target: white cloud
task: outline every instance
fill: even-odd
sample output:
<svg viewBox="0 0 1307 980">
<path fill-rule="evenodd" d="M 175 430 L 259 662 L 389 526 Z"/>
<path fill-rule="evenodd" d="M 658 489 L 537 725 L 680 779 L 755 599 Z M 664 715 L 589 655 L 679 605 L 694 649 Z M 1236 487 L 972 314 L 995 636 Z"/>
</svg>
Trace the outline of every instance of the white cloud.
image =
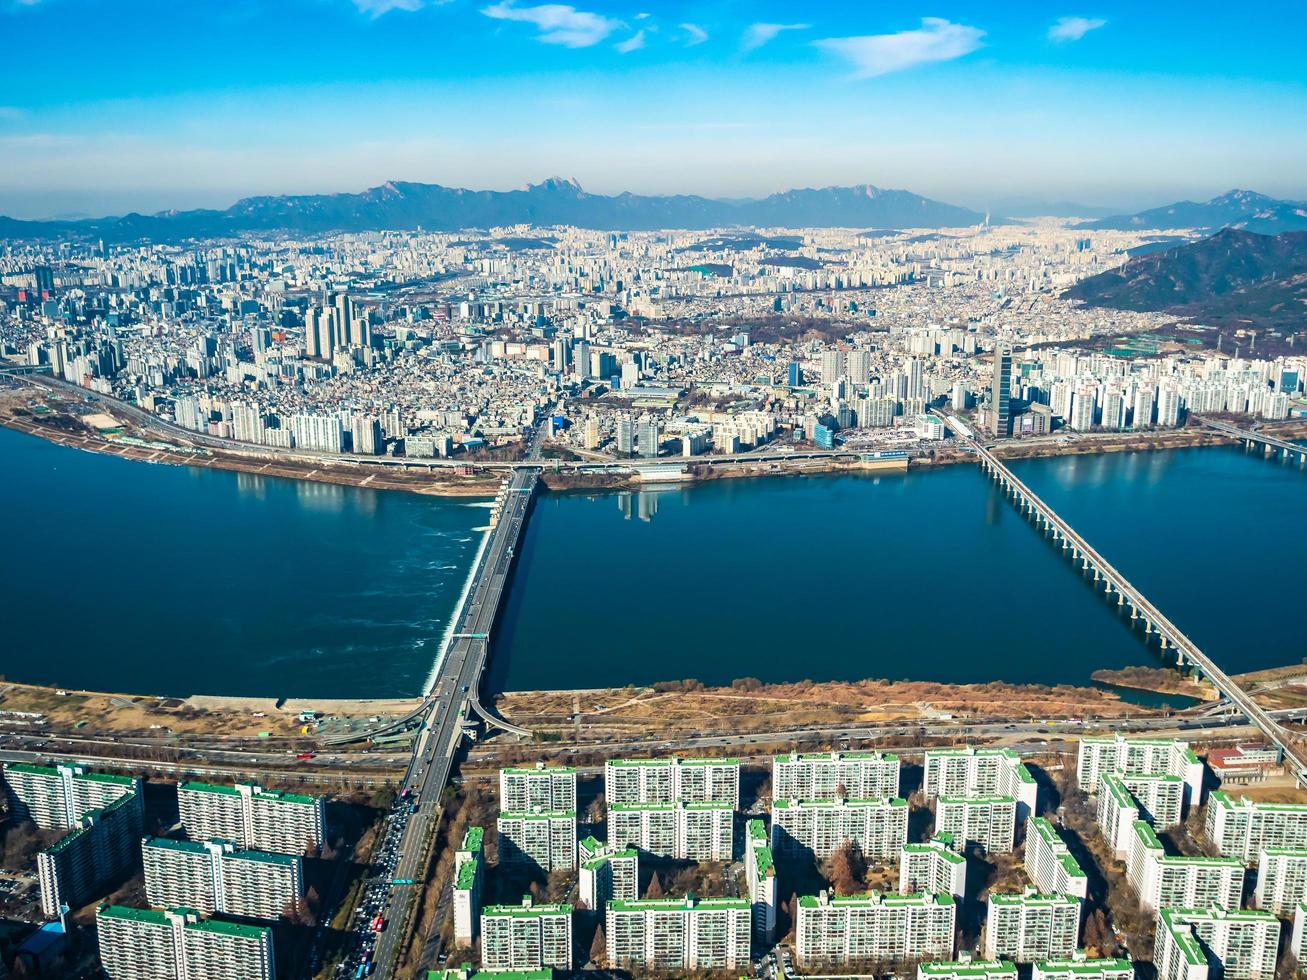
<svg viewBox="0 0 1307 980">
<path fill-rule="evenodd" d="M 412 12 L 421 8 L 424 4 L 424 0 L 352 0 L 360 12 L 375 18 L 379 17 L 393 10 Z"/>
<path fill-rule="evenodd" d="M 708 32 L 695 23 L 682 23 L 678 26 L 686 33 L 685 46 L 690 47 L 695 46 L 704 42 L 709 38 Z"/>
<path fill-rule="evenodd" d="M 645 46 L 645 40 L 646 34 L 645 30 L 641 29 L 625 41 L 620 42 L 614 45 L 614 49 L 623 54 L 632 52 L 641 49 Z"/>
<path fill-rule="evenodd" d="M 534 25 L 539 32 L 537 39 L 544 43 L 557 44 L 572 48 L 590 47 L 601 42 L 620 26 L 621 22 L 590 12 L 579 10 L 568 4 L 545 4 L 519 8 L 513 0 L 502 0 L 481 9 L 481 13 L 494 19 L 528 23 Z"/>
<path fill-rule="evenodd" d="M 1059 43 L 1078 41 L 1091 31 L 1102 27 L 1106 24 L 1106 20 L 1097 18 L 1088 18 L 1077 16 L 1062 16 L 1048 29 L 1048 36 L 1049 40 Z"/>
<path fill-rule="evenodd" d="M 951 60 L 973 52 L 981 46 L 985 32 L 977 28 L 954 23 L 941 18 L 923 18 L 921 28 L 889 34 L 824 39 L 814 42 L 818 47 L 844 58 L 852 64 L 855 78 L 868 78 L 910 68 L 920 64 Z"/>
<path fill-rule="evenodd" d="M 24 109 L 14 106 L 0 105 L 0 121 L 15 121 L 26 118 L 27 113 Z"/>
<path fill-rule="evenodd" d="M 742 50 L 746 52 L 754 50 L 766 44 L 783 31 L 808 29 L 811 25 L 804 23 L 784 24 L 760 22 L 750 25 L 744 32 L 741 45 Z"/>
</svg>

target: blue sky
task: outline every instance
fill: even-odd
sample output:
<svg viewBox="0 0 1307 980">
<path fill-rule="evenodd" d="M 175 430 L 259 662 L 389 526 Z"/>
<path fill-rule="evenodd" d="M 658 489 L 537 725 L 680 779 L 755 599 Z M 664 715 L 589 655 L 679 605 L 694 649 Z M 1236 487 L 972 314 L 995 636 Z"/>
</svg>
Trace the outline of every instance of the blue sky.
<svg viewBox="0 0 1307 980">
<path fill-rule="evenodd" d="M 0 212 L 23 216 L 226 205 L 246 194 L 356 190 L 391 178 L 506 189 L 555 174 L 575 177 L 590 191 L 754 196 L 789 187 L 871 182 L 983 208 L 1021 197 L 1141 207 L 1243 187 L 1307 199 L 1307 4 L 1095 0 L 1043 3 L 810 3 L 722 0 L 544 3 L 522 0 L 0 0 Z"/>
</svg>

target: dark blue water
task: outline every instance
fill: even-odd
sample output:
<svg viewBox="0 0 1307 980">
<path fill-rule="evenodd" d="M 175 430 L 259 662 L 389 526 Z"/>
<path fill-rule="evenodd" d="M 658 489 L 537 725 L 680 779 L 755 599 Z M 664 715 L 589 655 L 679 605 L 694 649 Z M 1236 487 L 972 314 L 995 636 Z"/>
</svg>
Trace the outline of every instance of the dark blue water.
<svg viewBox="0 0 1307 980">
<path fill-rule="evenodd" d="M 884 677 L 966 682 L 1001 680 L 1085 684 L 1094 669 L 1160 662 L 1115 610 L 971 465 L 885 476 L 790 478 L 719 482 L 661 493 L 590 496 L 557 493 L 540 498 L 520 551 L 519 569 L 492 658 L 492 683 L 505 690 L 605 686 L 689 677 L 712 684 L 750 675 L 766 681 Z M 1026 460 L 1018 472 L 1218 660 L 1234 671 L 1295 662 L 1307 654 L 1300 613 L 1307 528 L 1307 475 L 1231 448 Z"/>
<path fill-rule="evenodd" d="M 90 689 L 148 693 L 373 697 L 414 695 L 423 688 L 482 535 L 472 529 L 485 524 L 489 511 L 466 501 L 250 476 L 222 471 L 151 465 L 60 447 L 0 428 L 0 513 L 4 553 L 0 561 L 0 672 L 10 679 Z"/>
</svg>

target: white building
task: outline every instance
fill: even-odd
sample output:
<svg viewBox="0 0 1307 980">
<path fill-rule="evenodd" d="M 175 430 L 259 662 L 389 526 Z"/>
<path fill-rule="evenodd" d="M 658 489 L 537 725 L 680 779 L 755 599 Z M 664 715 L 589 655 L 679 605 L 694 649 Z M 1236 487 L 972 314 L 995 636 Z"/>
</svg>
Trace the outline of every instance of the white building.
<svg viewBox="0 0 1307 980">
<path fill-rule="evenodd" d="M 1205 833 L 1221 855 L 1240 858 L 1247 866 L 1258 862 L 1262 849 L 1307 850 L 1307 804 L 1279 804 L 1254 802 L 1244 797 L 1237 801 L 1221 791 L 1215 791 L 1210 795 L 1205 817 Z"/>
<path fill-rule="evenodd" d="M 1307 850 L 1290 850 L 1265 847 L 1260 853 L 1254 902 L 1257 908 L 1270 911 L 1283 919 L 1294 914 L 1297 907 L 1307 900 Z"/>
<path fill-rule="evenodd" d="M 672 803 L 609 804 L 608 813 L 608 840 L 611 845 L 619 847 L 634 847 L 650 855 L 681 860 L 706 861 L 729 861 L 733 854 L 734 809 L 730 803 L 705 801 L 694 803 Z"/>
<path fill-rule="evenodd" d="M 1030 813 L 1037 813 L 1037 784 L 1013 749 L 978 749 L 968 746 L 963 748 L 928 750 L 925 755 L 924 791 L 927 798 L 946 797 L 955 799 L 974 798 L 1012 797 L 1017 805 L 1017 821 L 1023 821 Z"/>
<path fill-rule="evenodd" d="M 670 758 L 666 759 L 609 759 L 605 765 L 605 797 L 609 806 L 641 803 L 706 802 L 725 802 L 735 809 L 739 802 L 739 759 L 697 759 Z"/>
<path fill-rule="evenodd" d="M 1238 908 L 1242 901 L 1245 872 L 1242 862 L 1233 858 L 1167 855 L 1163 846 L 1150 825 L 1141 819 L 1132 824 L 1132 843 L 1127 855 L 1127 874 L 1144 908 L 1151 911 L 1167 908 L 1206 908 L 1211 907 Z"/>
<path fill-rule="evenodd" d="M 1103 774 L 1153 776 L 1173 775 L 1184 783 L 1183 802 L 1185 807 L 1201 804 L 1204 773 L 1203 764 L 1186 742 L 1179 740 L 1128 738 L 1118 732 L 1110 736 L 1081 738 L 1078 750 L 1077 779 L 1082 791 L 1094 796 L 1099 790 L 1099 779 Z"/>
<path fill-rule="evenodd" d="M 869 965 L 927 959 L 946 959 L 952 956 L 957 906 L 951 895 L 882 895 L 876 892 L 858 896 L 831 897 L 823 892 L 817 896 L 799 897 L 795 947 L 797 961 L 804 967 Z"/>
<path fill-rule="evenodd" d="M 566 971 L 572 968 L 573 954 L 572 905 L 563 904 L 535 905 L 527 895 L 520 906 L 487 906 L 482 909 L 480 926 L 483 969 L 522 971 L 549 968 Z"/>
<path fill-rule="evenodd" d="M 576 770 L 570 767 L 546 767 L 542 762 L 533 767 L 513 767 L 500 769 L 500 810 L 508 812 L 529 812 L 536 809 L 556 812 L 576 810 Z"/>
<path fill-rule="evenodd" d="M 1157 980 L 1207 980 L 1211 974 L 1229 980 L 1271 980 L 1275 975 L 1280 929 L 1280 921 L 1268 912 L 1259 910 L 1189 909 L 1163 909 L 1158 916 L 1154 953 Z"/>
<path fill-rule="evenodd" d="M 298 855 L 239 850 L 229 843 L 220 841 L 197 842 L 148 837 L 141 842 L 146 897 L 151 907 L 193 909 L 203 915 L 223 914 L 272 921 L 292 913 L 305 894 L 302 860 Z"/>
<path fill-rule="evenodd" d="M 453 891 L 454 924 L 455 944 L 469 948 L 475 939 L 480 916 L 482 891 L 484 880 L 484 829 L 478 826 L 471 826 L 466 831 L 460 847 L 455 855 L 455 871 L 452 885 Z"/>
<path fill-rule="evenodd" d="M 744 840 L 746 878 L 752 910 L 753 933 L 761 948 L 768 948 L 774 942 L 778 899 L 776 870 L 768 835 L 760 818 L 747 821 Z"/>
<path fill-rule="evenodd" d="M 1129 960 L 1117 958 L 1089 958 L 1081 949 L 1070 960 L 1057 960 L 1039 961 L 1034 964 L 1032 971 L 1032 980 L 1134 980 L 1135 972 L 1133 965 Z"/>
<path fill-rule="evenodd" d="M 987 959 L 1009 959 L 1017 963 L 1031 963 L 1043 960 L 1070 960 L 1078 946 L 1080 927 L 1081 902 L 1074 897 L 1062 895 L 1047 895 L 1028 890 L 1021 894 L 990 894 L 988 901 L 988 914 L 984 931 L 983 951 Z"/>
<path fill-rule="evenodd" d="M 847 841 L 854 842 L 866 856 L 888 860 L 898 855 L 907 840 L 909 809 L 905 799 L 851 800 L 840 799 L 812 801 L 774 799 L 772 813 L 771 846 L 775 853 L 785 854 L 809 851 L 819 860 L 825 860 Z"/>
<path fill-rule="evenodd" d="M 960 901 L 965 895 L 967 859 L 953 848 L 951 839 L 946 835 L 936 834 L 932 839 L 923 843 L 907 843 L 900 850 L 900 862 L 899 893 L 906 894 L 922 892 L 951 894 Z"/>
<path fill-rule="evenodd" d="M 1139 806 L 1118 776 L 1110 774 L 1100 777 L 1097 798 L 1097 823 L 1103 835 L 1119 859 L 1128 855 L 1133 839 L 1133 825 L 1140 817 Z"/>
<path fill-rule="evenodd" d="M 203 920 L 191 910 L 162 911 L 104 905 L 97 911 L 96 920 L 101 965 L 108 980 L 209 980 L 213 978 L 238 977 L 242 980 L 273 980 L 275 973 L 272 931 L 268 928 L 209 919 Z"/>
<path fill-rule="evenodd" d="M 1083 899 L 1087 898 L 1087 877 L 1050 821 L 1041 817 L 1030 817 L 1027 821 L 1025 839 L 1025 869 L 1035 888 L 1041 893 L 1070 895 Z"/>
<path fill-rule="evenodd" d="M 579 844 L 579 897 L 588 910 L 603 913 L 607 903 L 614 900 L 633 901 L 639 897 L 638 881 L 639 877 L 638 853 L 634 848 L 616 849 L 600 844 L 594 837 L 588 837 Z"/>
<path fill-rule="evenodd" d="M 574 811 L 559 812 L 535 810 L 521 813 L 500 813 L 497 822 L 499 863 L 504 865 L 533 863 L 545 872 L 560 870 L 570 871 L 576 868 L 576 815 Z"/>
<path fill-rule="evenodd" d="M 778 755 L 773 758 L 772 795 L 774 799 L 824 800 L 839 797 L 854 799 L 894 798 L 899 796 L 901 762 L 897 756 L 876 752 L 843 753 L 834 751 L 827 753 Z"/>
<path fill-rule="evenodd" d="M 973 960 L 969 954 L 962 953 L 956 961 L 930 961 L 919 964 L 917 970 L 917 980 L 1017 980 L 1018 972 L 1016 966 L 1009 961 L 995 961 Z"/>
<path fill-rule="evenodd" d="M 178 807 L 183 830 L 189 840 L 225 839 L 239 848 L 293 854 L 301 854 L 322 848 L 325 837 L 325 820 L 322 798 L 265 789 L 255 784 L 218 785 L 196 782 L 178 783 Z"/>
<path fill-rule="evenodd" d="M 143 802 L 143 781 L 138 778 L 90 771 L 79 765 L 61 764 L 51 767 L 20 763 L 6 763 L 3 768 L 6 800 L 10 814 L 16 819 L 31 819 L 41 830 L 69 830 L 77 827 L 83 815 L 107 807 L 123 796 L 134 795 Z"/>
<path fill-rule="evenodd" d="M 605 917 L 605 934 L 609 964 L 619 968 L 671 971 L 739 971 L 748 967 L 751 948 L 751 908 L 748 900 L 724 898 L 697 899 L 688 896 L 681 898 L 609 902 Z"/>
<path fill-rule="evenodd" d="M 936 830 L 951 838 L 960 850 L 970 843 L 979 846 L 987 853 L 1004 853 L 1012 851 L 1015 845 L 1015 832 L 1018 805 L 1016 800 L 1009 796 L 955 798 L 941 795 L 936 802 Z"/>
</svg>

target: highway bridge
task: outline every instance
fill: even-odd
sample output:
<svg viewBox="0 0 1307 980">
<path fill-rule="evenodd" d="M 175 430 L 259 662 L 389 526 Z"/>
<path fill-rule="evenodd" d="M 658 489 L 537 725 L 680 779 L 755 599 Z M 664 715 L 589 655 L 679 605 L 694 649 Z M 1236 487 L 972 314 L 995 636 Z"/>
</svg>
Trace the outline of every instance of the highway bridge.
<svg viewBox="0 0 1307 980">
<path fill-rule="evenodd" d="M 443 653 L 422 717 L 422 725 L 414 740 L 412 757 L 401 784 L 412 792 L 418 810 L 407 821 L 394 880 L 415 881 L 417 885 L 392 885 L 388 917 L 393 925 L 380 935 L 375 951 L 376 977 L 392 977 L 414 905 L 414 893 L 425 877 L 428 844 L 439 824 L 443 808 L 441 797 L 452 770 L 466 725 L 477 715 L 490 726 L 525 735 L 529 733 L 497 716 L 480 703 L 479 689 L 488 656 L 493 627 L 512 572 L 516 548 L 528 517 L 540 475 L 539 462 L 533 467 L 515 468 L 500 496 L 499 517 L 480 550 L 448 644 Z M 539 459 L 540 426 L 529 437 L 527 459 Z"/>
<path fill-rule="evenodd" d="M 977 440 L 963 435 L 969 429 L 950 418 L 950 427 L 976 454 L 984 471 L 991 476 L 1017 507 L 1039 528 L 1052 538 L 1087 575 L 1092 575 L 1095 586 L 1101 584 L 1107 596 L 1115 596 L 1118 607 L 1129 607 L 1132 622 L 1141 623 L 1147 637 L 1156 636 L 1163 650 L 1174 650 L 1180 667 L 1191 666 L 1200 678 L 1205 678 L 1274 745 L 1283 752 L 1299 784 L 1307 784 L 1307 754 L 1284 728 L 1171 621 L 1135 586 L 986 447 Z"/>
<path fill-rule="evenodd" d="M 1239 439 L 1250 447 L 1257 445 L 1262 446 L 1268 456 L 1278 451 L 1283 459 L 1290 462 L 1297 456 L 1300 466 L 1307 466 L 1307 446 L 1295 443 L 1259 432 L 1252 429 L 1247 429 L 1223 421 L 1195 415 L 1194 419 L 1207 428 L 1224 435 Z"/>
</svg>

